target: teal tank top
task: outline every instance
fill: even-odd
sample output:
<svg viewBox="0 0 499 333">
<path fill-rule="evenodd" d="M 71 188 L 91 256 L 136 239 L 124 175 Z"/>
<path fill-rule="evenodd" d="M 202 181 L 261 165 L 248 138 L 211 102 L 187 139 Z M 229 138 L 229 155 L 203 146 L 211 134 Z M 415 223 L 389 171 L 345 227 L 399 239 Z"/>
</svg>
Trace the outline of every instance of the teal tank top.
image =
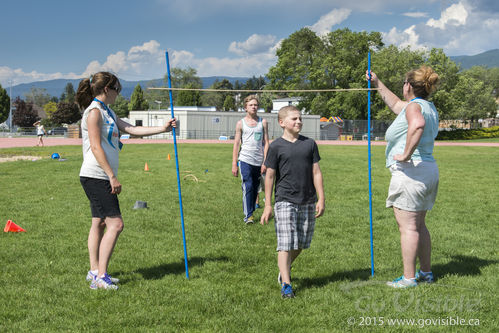
<svg viewBox="0 0 499 333">
<path fill-rule="evenodd" d="M 438 113 L 433 103 L 420 98 L 416 98 L 411 100 L 408 105 L 413 102 L 418 103 L 421 107 L 422 114 L 425 120 L 425 125 L 423 133 L 419 143 L 412 155 L 412 160 L 435 161 L 433 155 L 434 141 L 438 133 L 439 123 Z M 398 115 L 392 124 L 390 125 L 385 134 L 385 138 L 387 142 L 386 153 L 386 167 L 389 167 L 396 162 L 393 158 L 394 155 L 399 154 L 403 154 L 405 148 L 408 126 L 406 115 L 406 106 Z"/>
</svg>

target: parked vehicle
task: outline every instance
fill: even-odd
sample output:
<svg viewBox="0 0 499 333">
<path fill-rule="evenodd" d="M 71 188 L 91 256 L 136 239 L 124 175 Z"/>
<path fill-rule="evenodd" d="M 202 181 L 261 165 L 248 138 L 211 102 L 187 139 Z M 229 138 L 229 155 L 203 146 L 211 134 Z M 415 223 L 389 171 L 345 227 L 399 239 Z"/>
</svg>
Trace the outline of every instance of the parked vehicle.
<svg viewBox="0 0 499 333">
<path fill-rule="evenodd" d="M 66 127 L 56 127 L 48 131 L 48 135 L 66 135 L 68 130 Z"/>
</svg>

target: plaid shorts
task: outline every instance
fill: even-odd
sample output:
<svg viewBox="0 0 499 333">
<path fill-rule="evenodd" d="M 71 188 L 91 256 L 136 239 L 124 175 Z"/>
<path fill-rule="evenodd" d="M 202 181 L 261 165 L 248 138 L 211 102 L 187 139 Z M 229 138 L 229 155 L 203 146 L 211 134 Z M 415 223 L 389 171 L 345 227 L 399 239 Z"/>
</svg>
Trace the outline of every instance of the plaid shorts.
<svg viewBox="0 0 499 333">
<path fill-rule="evenodd" d="M 277 239 L 277 251 L 286 251 L 309 248 L 315 228 L 315 204 L 298 205 L 287 202 L 276 202 L 274 207 L 275 219 L 275 227 Z"/>
</svg>

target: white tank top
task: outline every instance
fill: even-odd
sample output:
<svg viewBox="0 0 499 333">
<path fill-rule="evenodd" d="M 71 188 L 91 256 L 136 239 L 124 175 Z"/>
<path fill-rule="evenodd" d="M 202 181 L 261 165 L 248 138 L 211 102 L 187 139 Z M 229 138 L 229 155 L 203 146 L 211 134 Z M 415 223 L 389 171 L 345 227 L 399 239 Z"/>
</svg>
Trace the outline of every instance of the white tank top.
<svg viewBox="0 0 499 333">
<path fill-rule="evenodd" d="M 44 135 L 45 132 L 44 127 L 43 125 L 38 125 L 40 126 L 36 126 L 37 134 L 38 135 Z"/>
<path fill-rule="evenodd" d="M 263 164 L 264 152 L 264 132 L 262 120 L 259 116 L 256 126 L 252 127 L 247 125 L 244 118 L 242 120 L 242 125 L 243 125 L 241 138 L 242 142 L 241 149 L 239 153 L 239 160 L 254 166 L 260 166 Z"/>
<path fill-rule="evenodd" d="M 115 121 L 116 116 L 112 110 L 108 108 L 112 115 L 102 106 L 100 102 L 94 100 L 84 112 L 81 123 L 82 131 L 83 162 L 80 171 L 80 176 L 108 180 L 109 178 L 97 161 L 91 150 L 88 133 L 87 120 L 90 110 L 97 109 L 100 111 L 102 119 L 100 141 L 108 162 L 116 176 L 118 175 L 119 155 L 120 148 L 119 147 L 119 132 L 118 127 Z"/>
</svg>

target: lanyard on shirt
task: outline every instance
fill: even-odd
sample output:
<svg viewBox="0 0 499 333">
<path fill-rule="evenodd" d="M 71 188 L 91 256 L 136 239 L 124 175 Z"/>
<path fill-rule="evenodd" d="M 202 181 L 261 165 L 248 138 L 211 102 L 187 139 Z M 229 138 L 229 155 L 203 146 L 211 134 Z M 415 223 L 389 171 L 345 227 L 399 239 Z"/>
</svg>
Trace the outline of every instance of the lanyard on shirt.
<svg viewBox="0 0 499 333">
<path fill-rule="evenodd" d="M 112 143 L 112 136 L 114 125 L 116 125 L 118 133 L 118 138 L 120 137 L 120 132 L 118 127 L 116 118 L 114 117 L 113 113 L 105 103 L 96 98 L 94 98 L 94 101 L 96 101 L 100 103 L 102 107 L 106 110 L 109 116 L 113 119 L 114 123 L 115 124 L 111 124 L 111 127 L 108 136 L 108 141 L 113 148 L 115 148 L 113 144 Z M 119 144 L 119 148 L 121 151 L 123 144 L 123 143 L 118 139 Z"/>
<path fill-rule="evenodd" d="M 423 99 L 420 97 L 416 97 L 410 100 L 410 102 L 411 102 L 418 99 Z"/>
</svg>

